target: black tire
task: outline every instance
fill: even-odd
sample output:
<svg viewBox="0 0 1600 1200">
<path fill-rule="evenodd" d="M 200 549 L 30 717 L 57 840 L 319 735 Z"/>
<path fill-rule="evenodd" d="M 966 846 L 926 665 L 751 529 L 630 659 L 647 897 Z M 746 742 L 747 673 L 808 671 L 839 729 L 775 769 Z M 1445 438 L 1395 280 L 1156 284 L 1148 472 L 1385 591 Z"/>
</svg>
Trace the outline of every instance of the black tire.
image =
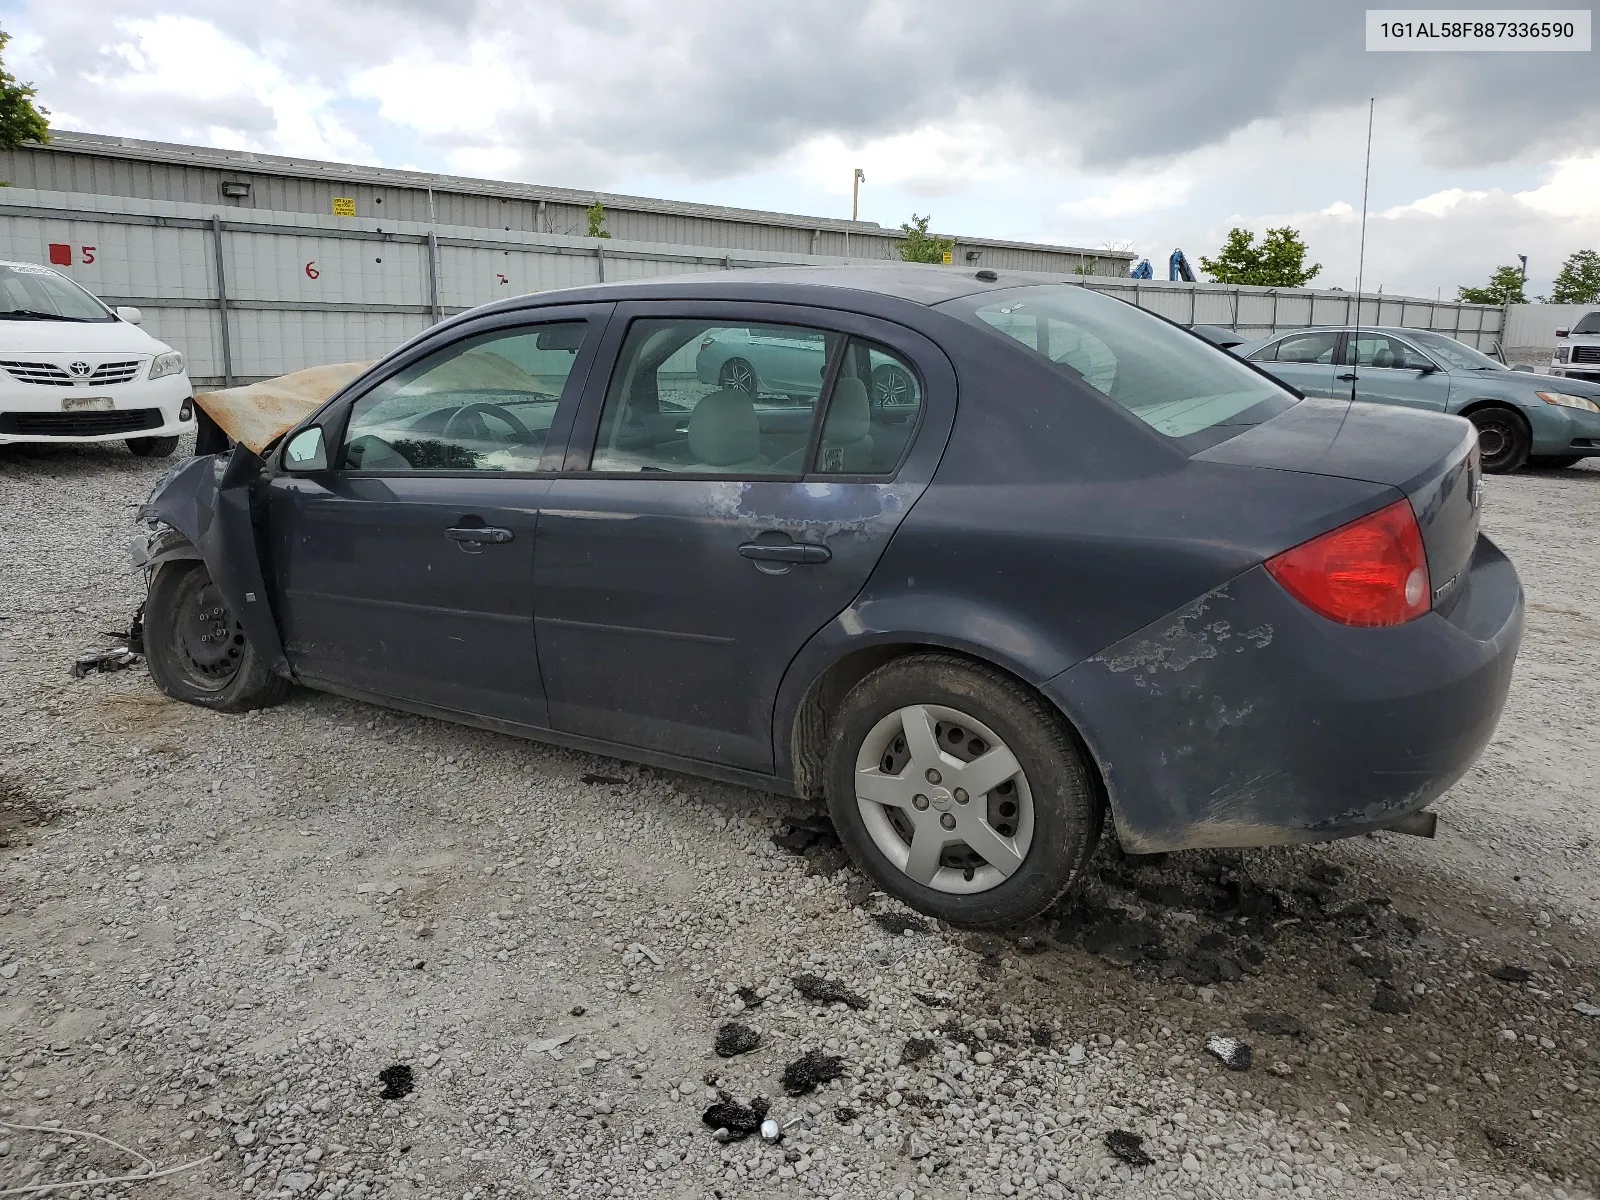
<svg viewBox="0 0 1600 1200">
<path fill-rule="evenodd" d="M 1511 408 L 1496 405 L 1478 409 L 1470 414 L 1468 418 L 1478 429 L 1482 467 L 1485 473 L 1494 474 L 1512 473 L 1527 464 L 1531 445 L 1531 432 L 1525 418 Z"/>
<path fill-rule="evenodd" d="M 1583 456 L 1577 455 L 1563 455 L 1545 456 L 1529 455 L 1527 466 L 1538 468 L 1551 469 L 1563 469 L 1573 466 L 1582 461 Z"/>
<path fill-rule="evenodd" d="M 721 366 L 718 376 L 718 386 L 725 390 L 742 391 L 754 398 L 759 394 L 759 379 L 753 367 L 748 361 L 741 358 L 731 358 Z"/>
<path fill-rule="evenodd" d="M 1042 914 L 1073 886 L 1098 843 L 1102 818 L 1100 795 L 1073 734 L 1047 703 L 1004 673 L 953 655 L 929 653 L 898 658 L 871 673 L 848 694 L 829 728 L 826 799 L 837 831 L 855 862 L 884 890 L 916 910 L 953 925 L 971 928 L 1007 928 Z M 1020 866 L 1006 879 L 985 891 L 958 895 L 918 883 L 884 856 L 863 819 L 855 786 L 856 759 L 866 737 L 888 714 L 917 703 L 957 709 L 989 727 L 1015 756 L 1027 779 L 1033 807 L 1033 836 Z"/>
<path fill-rule="evenodd" d="M 168 457 L 176 450 L 180 439 L 176 434 L 172 436 L 136 438 L 127 439 L 126 444 L 131 453 L 139 457 L 156 458 Z"/>
<path fill-rule="evenodd" d="M 158 565 L 149 586 L 144 617 L 145 654 L 150 673 L 160 690 L 175 699 L 222 712 L 239 712 L 276 705 L 288 697 L 292 684 L 269 670 L 245 639 L 242 629 L 229 613 L 203 562 L 181 559 Z"/>
</svg>

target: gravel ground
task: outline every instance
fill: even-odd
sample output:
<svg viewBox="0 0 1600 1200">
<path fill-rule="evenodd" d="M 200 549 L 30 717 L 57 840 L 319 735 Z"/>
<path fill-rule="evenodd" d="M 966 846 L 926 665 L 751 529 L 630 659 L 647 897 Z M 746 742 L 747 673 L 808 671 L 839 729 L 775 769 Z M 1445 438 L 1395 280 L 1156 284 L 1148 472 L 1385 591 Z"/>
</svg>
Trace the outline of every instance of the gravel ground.
<svg viewBox="0 0 1600 1200">
<path fill-rule="evenodd" d="M 1129 860 L 1106 844 L 1079 899 L 1005 939 L 940 929 L 891 905 L 845 865 L 819 814 L 794 802 L 301 692 L 273 711 L 228 718 L 164 701 L 141 668 L 72 681 L 67 666 L 126 621 L 141 589 L 124 556 L 135 506 L 165 466 L 114 449 L 0 450 L 0 882 L 0 1189 L 188 1167 L 134 1193 L 177 1197 L 890 1196 L 1592 1196 L 1600 1178 L 1600 1014 L 1573 1007 L 1600 1003 L 1597 695 L 1600 468 L 1489 480 L 1486 524 L 1523 570 L 1531 619 L 1509 706 L 1493 746 L 1443 803 L 1436 842 L 1382 835 L 1319 847 Z M 764 1096 L 784 1139 L 719 1141 L 701 1117 L 720 1093 L 741 1106 Z M 1205 1047 L 1214 1034 L 1249 1043 L 1251 1067 L 1231 1071 Z M 712 1047 L 726 1021 L 754 1031 L 755 1048 L 724 1059 Z M 48 1195 L 120 1195 L 126 1185 L 86 1182 Z"/>
</svg>

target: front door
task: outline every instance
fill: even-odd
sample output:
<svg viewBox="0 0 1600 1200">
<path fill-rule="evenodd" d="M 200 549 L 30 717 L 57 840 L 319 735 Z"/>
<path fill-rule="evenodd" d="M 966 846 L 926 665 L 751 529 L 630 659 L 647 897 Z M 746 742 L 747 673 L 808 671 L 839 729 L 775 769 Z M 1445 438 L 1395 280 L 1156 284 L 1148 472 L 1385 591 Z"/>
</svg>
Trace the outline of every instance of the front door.
<svg viewBox="0 0 1600 1200">
<path fill-rule="evenodd" d="M 1338 385 L 1335 380 L 1335 351 L 1339 336 L 1335 330 L 1312 330 L 1289 335 L 1251 355 L 1251 359 L 1267 371 L 1309 397 L 1331 398 L 1337 396 L 1348 398 L 1348 383 Z"/>
<path fill-rule="evenodd" d="M 592 387 L 579 421 L 566 472 L 542 501 L 535 560 L 535 614 L 540 660 L 553 728 L 606 741 L 762 772 L 773 769 L 772 718 L 779 682 L 801 645 L 852 602 L 923 485 L 896 479 L 908 442 L 905 419 L 923 408 L 925 374 L 918 362 L 932 347 L 904 330 L 885 328 L 894 349 L 859 330 L 876 328 L 864 320 L 775 305 L 623 305 L 614 324 L 621 345 L 606 388 Z M 763 398 L 669 374 L 683 347 L 720 333 L 737 337 L 758 322 L 765 338 L 780 324 L 792 327 L 793 341 L 821 340 L 824 370 L 809 392 L 768 406 Z M 870 402 L 872 373 L 887 365 L 903 370 L 913 386 L 904 403 L 887 412 Z M 798 430 L 791 418 L 797 397 L 811 416 Z"/>
<path fill-rule="evenodd" d="M 1356 331 L 1347 335 L 1341 355 L 1340 378 L 1354 384 L 1356 400 L 1402 405 L 1442 412 L 1446 410 L 1451 387 L 1450 376 L 1418 349 L 1397 336 L 1378 332 Z"/>
<path fill-rule="evenodd" d="M 598 311 L 568 310 L 567 318 L 470 332 L 405 364 L 326 421 L 332 469 L 312 475 L 279 475 L 267 485 L 267 511 L 286 655 L 297 674 L 315 682 L 529 726 L 547 725 L 532 620 L 532 568 L 538 508 L 555 475 L 541 459 L 564 393 L 576 403 L 608 305 Z"/>
</svg>

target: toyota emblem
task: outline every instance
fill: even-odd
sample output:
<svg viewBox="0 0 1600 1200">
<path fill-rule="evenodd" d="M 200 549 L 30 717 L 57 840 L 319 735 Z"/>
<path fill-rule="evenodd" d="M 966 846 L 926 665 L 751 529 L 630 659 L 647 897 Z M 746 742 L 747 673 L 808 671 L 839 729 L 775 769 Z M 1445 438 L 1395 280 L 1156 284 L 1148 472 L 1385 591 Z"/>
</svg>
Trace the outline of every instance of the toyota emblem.
<svg viewBox="0 0 1600 1200">
<path fill-rule="evenodd" d="M 70 363 L 68 367 L 69 374 L 79 378 L 87 378 L 91 373 L 92 369 L 88 363 L 80 360 Z"/>
</svg>

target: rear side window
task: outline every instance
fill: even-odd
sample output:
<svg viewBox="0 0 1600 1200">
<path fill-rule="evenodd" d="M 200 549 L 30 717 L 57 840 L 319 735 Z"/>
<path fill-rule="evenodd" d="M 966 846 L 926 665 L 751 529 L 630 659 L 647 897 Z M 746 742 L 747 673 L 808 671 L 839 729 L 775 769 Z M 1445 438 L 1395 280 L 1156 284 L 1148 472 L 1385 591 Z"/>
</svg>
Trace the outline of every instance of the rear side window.
<svg viewBox="0 0 1600 1200">
<path fill-rule="evenodd" d="M 1320 364 L 1332 364 L 1338 334 L 1334 331 L 1315 331 L 1285 337 L 1249 356 L 1252 361 L 1274 361 L 1282 363 Z"/>
<path fill-rule="evenodd" d="M 921 383 L 909 363 L 888 349 L 858 338 L 850 338 L 833 388 L 818 447 L 813 473 L 891 475 L 903 457 L 920 415 L 922 403 Z"/>
<path fill-rule="evenodd" d="M 353 405 L 339 462 L 345 469 L 384 472 L 423 470 L 527 472 L 537 470 L 556 408 L 587 332 L 587 323 L 579 321 L 509 329 L 469 338 L 440 350 L 377 385 Z"/>
</svg>

